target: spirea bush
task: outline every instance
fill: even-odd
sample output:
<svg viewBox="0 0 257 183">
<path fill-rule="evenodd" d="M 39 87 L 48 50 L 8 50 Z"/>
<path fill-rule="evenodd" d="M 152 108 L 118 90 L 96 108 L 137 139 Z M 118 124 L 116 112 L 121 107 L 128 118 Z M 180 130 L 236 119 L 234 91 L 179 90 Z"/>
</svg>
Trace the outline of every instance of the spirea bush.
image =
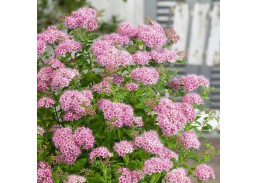
<svg viewBox="0 0 257 183">
<path fill-rule="evenodd" d="M 188 183 L 197 178 L 199 182 L 216 178 L 212 168 L 206 164 L 216 154 L 215 150 L 202 135 L 202 131 L 212 131 L 212 126 L 208 124 L 209 120 L 215 118 L 214 111 L 205 109 L 204 103 L 208 101 L 208 93 L 211 89 L 207 78 L 193 74 L 180 77 L 173 64 L 185 63 L 185 56 L 183 52 L 175 53 L 171 46 L 179 41 L 179 37 L 173 29 L 164 29 L 156 22 L 147 17 L 145 25 L 134 25 L 127 23 L 120 24 L 116 32 L 106 35 L 99 35 L 97 31 L 99 13 L 94 9 L 83 7 L 63 18 L 58 25 L 49 27 L 37 36 L 38 70 L 37 78 L 38 100 L 38 167 L 37 171 L 38 183 L 81 183 L 85 182 L 106 183 L 128 183 L 147 182 Z M 205 147 L 203 154 L 198 153 L 200 145 Z M 202 118 L 200 113 L 205 110 L 206 117 Z"/>
</svg>

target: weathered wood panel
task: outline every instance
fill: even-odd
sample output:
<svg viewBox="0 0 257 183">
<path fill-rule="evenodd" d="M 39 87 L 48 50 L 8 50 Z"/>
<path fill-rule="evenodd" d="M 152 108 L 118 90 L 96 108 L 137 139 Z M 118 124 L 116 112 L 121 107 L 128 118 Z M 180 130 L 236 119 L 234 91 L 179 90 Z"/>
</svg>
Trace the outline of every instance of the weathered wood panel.
<svg viewBox="0 0 257 183">
<path fill-rule="evenodd" d="M 208 13 L 210 8 L 210 4 L 204 3 L 205 4 L 196 3 L 194 6 L 193 12 L 192 15 L 193 17 L 191 31 L 189 49 L 189 54 L 188 61 L 189 64 L 200 65 L 203 63 L 203 57 L 205 46 L 206 40 L 205 42 L 208 25 Z"/>
</svg>

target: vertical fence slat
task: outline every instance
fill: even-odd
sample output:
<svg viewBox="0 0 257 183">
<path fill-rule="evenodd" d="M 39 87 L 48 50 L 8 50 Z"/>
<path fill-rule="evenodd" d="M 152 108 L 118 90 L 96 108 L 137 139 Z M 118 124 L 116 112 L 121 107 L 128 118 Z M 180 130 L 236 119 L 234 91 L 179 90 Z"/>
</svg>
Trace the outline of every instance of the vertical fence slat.
<svg viewBox="0 0 257 183">
<path fill-rule="evenodd" d="M 219 54 L 220 44 L 220 18 L 219 16 L 220 6 L 219 2 L 215 3 L 214 3 L 212 11 L 210 13 L 211 23 L 211 27 L 210 36 L 208 42 L 207 52 L 206 63 L 209 66 L 218 65 L 220 62 Z"/>
<path fill-rule="evenodd" d="M 189 12 L 189 7 L 187 3 L 177 3 L 175 7 L 174 14 L 174 22 L 173 27 L 176 32 L 180 35 L 180 41 L 172 47 L 176 51 L 182 51 L 186 50 L 187 36 L 188 30 Z"/>
<path fill-rule="evenodd" d="M 207 16 L 209 11 L 210 5 L 209 3 L 199 4 L 201 3 L 196 3 L 193 10 L 193 17 L 191 33 L 190 38 L 189 50 L 189 54 L 188 61 L 189 59 L 189 64 L 199 65 L 203 63 L 203 56 L 205 43 L 207 26 L 208 25 Z"/>
</svg>

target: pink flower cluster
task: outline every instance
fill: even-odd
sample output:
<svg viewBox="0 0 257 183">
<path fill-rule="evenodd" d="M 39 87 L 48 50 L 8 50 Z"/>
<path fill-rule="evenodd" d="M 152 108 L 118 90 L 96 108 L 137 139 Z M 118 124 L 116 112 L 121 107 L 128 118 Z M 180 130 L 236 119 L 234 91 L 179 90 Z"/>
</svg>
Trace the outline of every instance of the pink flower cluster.
<svg viewBox="0 0 257 183">
<path fill-rule="evenodd" d="M 67 52 L 70 53 L 74 51 L 80 51 L 82 48 L 82 46 L 80 42 L 73 40 L 65 40 L 63 41 L 55 48 L 54 52 L 56 56 L 62 56 L 66 54 Z"/>
<path fill-rule="evenodd" d="M 172 151 L 168 148 L 167 147 L 163 147 L 161 151 L 157 154 L 157 157 L 167 159 L 176 158 L 174 159 L 178 160 L 178 154 Z"/>
<path fill-rule="evenodd" d="M 37 54 L 42 54 L 44 52 L 47 43 L 52 44 L 56 42 L 57 41 L 68 39 L 69 39 L 69 36 L 61 31 L 56 28 L 58 27 L 54 26 L 49 26 L 46 30 L 41 33 L 37 35 Z"/>
<path fill-rule="evenodd" d="M 149 47 L 154 48 L 152 47 L 157 47 L 159 48 L 164 45 L 164 44 L 167 40 L 166 36 L 165 35 L 164 31 L 155 21 L 155 24 L 153 25 L 145 25 L 138 28 L 138 36 L 137 34 L 138 39 L 142 41 Z"/>
<path fill-rule="evenodd" d="M 105 77 L 100 83 L 96 84 L 95 83 L 92 87 L 92 91 L 95 92 L 99 93 L 100 94 L 106 92 L 104 93 L 109 93 L 111 92 L 111 88 L 112 78 L 108 77 Z"/>
<path fill-rule="evenodd" d="M 138 51 L 136 53 L 132 55 L 132 57 L 135 63 L 138 64 L 143 65 L 148 64 L 148 63 L 151 58 L 148 52 L 144 52 Z"/>
<path fill-rule="evenodd" d="M 166 33 L 167 38 L 171 40 L 172 42 L 176 44 L 180 39 L 180 36 L 176 33 L 174 29 L 168 29 L 165 31 Z"/>
<path fill-rule="evenodd" d="M 131 78 L 136 80 L 137 82 L 141 82 L 145 85 L 149 85 L 157 83 L 158 79 L 159 79 L 159 75 L 156 69 L 154 68 L 143 67 L 141 68 L 136 68 L 131 71 L 130 76 Z"/>
<path fill-rule="evenodd" d="M 85 150 L 92 148 L 94 144 L 94 142 L 95 140 L 92 132 L 93 131 L 88 128 L 82 127 L 78 127 L 75 131 L 74 135 L 73 137 L 76 144 L 80 146 L 83 146 Z"/>
<path fill-rule="evenodd" d="M 183 145 L 187 148 L 194 148 L 199 149 L 200 143 L 197 137 L 197 136 L 193 130 L 189 130 L 191 131 L 188 131 L 184 133 L 180 136 L 180 139 Z"/>
<path fill-rule="evenodd" d="M 144 149 L 146 151 L 153 154 L 157 155 L 157 157 L 162 158 L 169 159 L 173 158 L 178 159 L 178 155 L 174 152 L 169 149 L 170 148 L 164 147 L 164 146 L 160 140 L 157 133 L 153 130 L 150 131 L 146 132 L 145 132 L 140 136 L 136 137 L 136 138 L 134 142 L 135 147 Z"/>
<path fill-rule="evenodd" d="M 173 78 L 169 81 L 167 85 L 172 88 L 172 89 L 177 90 L 181 87 L 179 86 L 183 86 L 183 89 L 190 92 L 194 90 L 200 86 L 207 87 L 209 86 L 209 80 L 203 76 L 202 75 L 198 76 L 194 74 L 190 74 L 190 75 L 179 77 L 181 78 Z"/>
<path fill-rule="evenodd" d="M 135 140 L 134 144 L 137 148 L 141 148 L 148 152 L 154 154 L 158 154 L 161 150 L 162 152 L 163 147 L 164 147 L 159 138 L 157 133 L 153 130 L 145 132 L 141 135 L 136 137 Z"/>
<path fill-rule="evenodd" d="M 123 126 L 134 127 L 142 126 L 143 124 L 143 122 L 141 118 L 138 118 L 134 116 L 134 113 L 132 107 L 129 105 L 128 105 L 121 103 L 114 103 L 107 99 L 102 99 L 98 101 L 98 108 L 104 112 L 104 118 L 111 121 L 113 126 L 117 128 L 119 128 Z"/>
<path fill-rule="evenodd" d="M 43 53 L 45 51 L 46 47 L 46 43 L 42 40 L 37 40 L 37 53 L 38 55 Z"/>
<path fill-rule="evenodd" d="M 122 76 L 120 76 L 113 74 L 111 76 L 110 74 L 110 79 L 111 77 L 112 81 L 118 84 L 122 84 L 120 83 L 124 82 L 124 77 Z"/>
<path fill-rule="evenodd" d="M 174 103 L 175 108 L 181 112 L 182 112 L 185 117 L 186 117 L 187 121 L 192 121 L 196 118 L 196 114 L 195 110 L 191 104 L 184 102 L 180 103 Z"/>
<path fill-rule="evenodd" d="M 83 7 L 71 13 L 71 16 L 67 17 L 65 20 L 66 27 L 71 29 L 75 29 L 79 27 L 81 28 L 85 28 L 88 31 L 92 31 L 97 29 L 98 27 L 97 17 L 97 13 L 95 9 L 90 8 L 86 7 Z"/>
<path fill-rule="evenodd" d="M 136 37 L 139 31 L 138 30 L 138 26 L 128 23 L 122 23 L 118 26 L 117 31 L 118 33 L 124 36 L 132 37 Z"/>
<path fill-rule="evenodd" d="M 166 174 L 164 178 L 167 183 L 191 183 L 191 181 L 186 175 L 185 169 L 181 168 L 177 168 Z"/>
<path fill-rule="evenodd" d="M 82 146 L 86 149 L 93 147 L 94 142 L 94 138 L 90 129 L 84 127 L 80 127 L 74 132 L 76 133 L 72 134 L 72 129 L 70 128 L 65 128 L 57 129 L 54 134 L 52 139 L 54 143 L 56 148 L 58 148 L 61 152 L 62 153 L 60 158 L 64 163 L 69 164 L 73 164 L 76 160 L 80 153 L 81 153 L 80 146 Z"/>
<path fill-rule="evenodd" d="M 75 142 L 73 137 L 72 130 L 71 128 L 63 128 L 56 130 L 56 131 L 53 136 L 53 139 L 52 139 L 55 145 L 55 147 L 59 149 L 61 153 L 62 153 L 60 158 L 64 163 L 69 164 L 69 165 L 74 163 L 81 152 L 80 148 Z"/>
<path fill-rule="evenodd" d="M 64 68 L 65 67 L 63 63 L 59 60 L 54 58 L 49 58 L 46 62 L 45 60 L 45 64 L 49 65 L 52 69 L 57 69 Z"/>
<path fill-rule="evenodd" d="M 200 164 L 202 165 L 197 166 L 195 170 L 194 175 L 200 180 L 206 181 L 210 179 L 215 179 L 215 174 L 213 168 L 205 164 Z"/>
<path fill-rule="evenodd" d="M 46 162 L 41 161 L 38 163 L 37 172 L 37 183 L 53 183 L 51 169 L 50 165 Z"/>
<path fill-rule="evenodd" d="M 57 41 L 67 39 L 69 39 L 69 35 L 68 35 L 63 32 L 59 30 L 58 30 L 56 26 L 49 26 L 46 30 L 41 33 L 37 35 L 37 40 L 41 40 L 45 42 L 46 43 L 53 44 Z"/>
<path fill-rule="evenodd" d="M 63 68 L 59 69 L 54 72 L 54 76 L 52 80 L 51 85 L 54 90 L 58 90 L 68 86 L 71 80 L 75 78 L 79 78 L 80 76 L 79 72 L 75 69 L 67 68 Z"/>
<path fill-rule="evenodd" d="M 121 173 L 121 176 L 119 178 L 119 183 L 138 183 L 138 181 L 144 178 L 144 172 L 140 170 L 134 170 L 132 171 L 126 168 L 121 168 L 117 170 L 119 171 L 117 172 Z"/>
<path fill-rule="evenodd" d="M 180 130 L 185 126 L 187 120 L 186 118 L 181 111 L 177 109 L 172 101 L 168 99 L 163 98 L 159 101 L 161 102 L 155 107 L 155 111 L 158 112 L 158 118 L 157 116 L 158 123 L 164 135 L 168 136 L 172 135 L 176 133 Z"/>
<path fill-rule="evenodd" d="M 124 157 L 126 154 L 131 153 L 134 151 L 133 144 L 134 143 L 126 141 L 123 141 L 115 143 L 114 147 L 113 147 L 115 151 L 116 151 L 119 156 Z"/>
<path fill-rule="evenodd" d="M 86 182 L 86 181 L 85 177 L 80 176 L 76 175 L 70 175 L 69 174 L 68 179 L 66 183 L 82 183 Z"/>
<path fill-rule="evenodd" d="M 194 93 L 189 93 L 185 95 L 182 100 L 184 102 L 186 102 L 190 104 L 196 104 L 200 105 L 204 104 L 204 103 L 203 99 L 198 95 L 200 94 Z"/>
<path fill-rule="evenodd" d="M 54 76 L 53 77 L 54 70 L 50 67 L 44 67 L 40 69 L 37 75 L 37 89 L 40 91 L 47 91 L 50 87 L 51 86 L 51 82 Z"/>
<path fill-rule="evenodd" d="M 39 100 L 37 103 L 37 108 L 42 107 L 49 108 L 53 106 L 51 105 L 55 104 L 55 101 L 52 99 L 47 97 L 43 97 L 40 99 Z"/>
<path fill-rule="evenodd" d="M 133 38 L 137 38 L 142 41 L 149 47 L 159 47 L 159 48 L 165 43 L 167 39 L 163 28 L 156 22 L 152 20 L 149 21 L 150 25 L 138 26 L 126 23 L 123 23 L 119 25 L 117 31 L 119 34 Z"/>
<path fill-rule="evenodd" d="M 168 159 L 166 159 L 155 157 L 149 159 L 144 162 L 144 174 L 151 175 L 154 173 L 159 173 L 163 171 L 167 171 L 166 172 L 170 170 L 170 169 L 173 165 L 173 163 Z"/>
<path fill-rule="evenodd" d="M 97 63 L 102 66 L 108 68 L 116 68 L 124 66 L 133 64 L 133 60 L 131 55 L 127 52 L 123 50 L 119 50 L 115 48 L 112 49 L 105 53 L 97 56 Z"/>
<path fill-rule="evenodd" d="M 126 83 L 125 88 L 130 91 L 134 91 L 138 90 L 138 84 L 132 83 Z"/>
<path fill-rule="evenodd" d="M 90 102 L 93 97 L 91 91 L 87 90 L 79 91 L 75 90 L 71 90 L 69 91 L 65 91 L 60 98 L 60 101 L 61 107 L 66 113 L 64 116 L 64 120 L 67 121 L 72 121 L 77 120 L 82 117 L 85 113 L 85 107 L 84 109 L 81 105 L 89 106 L 90 104 Z"/>
<path fill-rule="evenodd" d="M 101 147 L 103 146 L 96 148 L 95 148 L 91 151 L 89 155 L 90 161 L 90 163 L 93 163 L 94 159 L 98 157 L 104 158 L 103 159 L 112 157 L 112 155 L 106 147 Z"/>
<path fill-rule="evenodd" d="M 169 50 L 166 48 L 164 49 L 158 49 L 152 50 L 149 54 L 153 60 L 154 59 L 157 63 L 172 62 L 175 62 L 175 53 L 173 51 Z"/>
<path fill-rule="evenodd" d="M 38 80 L 37 86 L 39 91 L 43 91 L 44 92 L 50 89 L 51 88 L 54 90 L 58 90 L 68 86 L 71 80 L 75 78 L 79 78 L 80 76 L 77 70 L 76 69 L 66 68 L 60 68 L 56 70 L 53 69 L 52 66 L 48 66 L 50 67 L 45 67 L 41 68 L 37 75 L 37 82 Z"/>
<path fill-rule="evenodd" d="M 120 35 L 121 34 L 114 33 L 110 33 L 112 34 L 106 34 L 103 38 L 103 40 L 105 40 L 111 44 L 114 45 L 120 45 L 129 44 L 130 40 L 129 37 Z"/>
<path fill-rule="evenodd" d="M 105 40 L 95 40 L 91 47 L 92 53 L 96 56 L 100 56 L 98 55 L 104 54 L 114 48 L 111 43 Z"/>
</svg>

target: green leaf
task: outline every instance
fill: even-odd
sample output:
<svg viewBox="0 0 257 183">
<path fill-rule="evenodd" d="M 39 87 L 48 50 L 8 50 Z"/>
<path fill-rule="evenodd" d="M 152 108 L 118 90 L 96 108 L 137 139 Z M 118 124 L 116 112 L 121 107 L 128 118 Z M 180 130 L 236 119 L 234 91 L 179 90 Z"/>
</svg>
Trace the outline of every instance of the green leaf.
<svg viewBox="0 0 257 183">
<path fill-rule="evenodd" d="M 187 62 L 187 60 L 178 60 L 175 62 L 179 63 L 183 63 L 182 64 Z"/>
</svg>

